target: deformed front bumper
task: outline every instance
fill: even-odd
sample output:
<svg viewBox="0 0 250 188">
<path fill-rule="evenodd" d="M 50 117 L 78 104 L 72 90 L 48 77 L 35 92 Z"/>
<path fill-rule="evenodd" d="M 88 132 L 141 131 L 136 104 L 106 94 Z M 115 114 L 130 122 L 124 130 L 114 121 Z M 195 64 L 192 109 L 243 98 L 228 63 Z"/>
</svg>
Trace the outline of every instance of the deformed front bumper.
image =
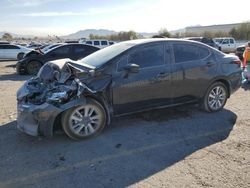
<svg viewBox="0 0 250 188">
<path fill-rule="evenodd" d="M 17 122 L 17 128 L 22 131 L 30 135 L 37 136 L 41 134 L 47 136 L 51 137 L 53 134 L 53 127 L 55 119 L 62 111 L 61 109 L 47 103 L 45 103 L 41 105 L 27 104 L 18 104 L 17 111 L 18 111 Z"/>
<path fill-rule="evenodd" d="M 87 100 L 83 99 L 75 99 L 65 104 L 58 106 L 57 106 L 52 105 L 54 104 L 44 103 L 40 105 L 36 105 L 28 103 L 22 103 L 18 104 L 17 109 L 18 113 L 17 120 L 17 128 L 23 132 L 33 136 L 43 135 L 47 137 L 52 137 L 53 135 L 53 129 L 55 122 L 57 116 L 61 113 L 70 108 L 85 104 Z"/>
</svg>

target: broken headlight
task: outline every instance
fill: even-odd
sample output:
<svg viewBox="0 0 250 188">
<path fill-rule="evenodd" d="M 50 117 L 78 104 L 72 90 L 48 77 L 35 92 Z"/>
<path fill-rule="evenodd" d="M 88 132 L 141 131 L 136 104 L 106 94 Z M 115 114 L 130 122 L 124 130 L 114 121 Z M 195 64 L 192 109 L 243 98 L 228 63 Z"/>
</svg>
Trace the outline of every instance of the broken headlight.
<svg viewBox="0 0 250 188">
<path fill-rule="evenodd" d="M 66 91 L 62 91 L 64 92 L 57 92 L 53 93 L 47 98 L 47 102 L 54 103 L 61 103 L 66 100 L 68 99 L 68 95 Z"/>
</svg>

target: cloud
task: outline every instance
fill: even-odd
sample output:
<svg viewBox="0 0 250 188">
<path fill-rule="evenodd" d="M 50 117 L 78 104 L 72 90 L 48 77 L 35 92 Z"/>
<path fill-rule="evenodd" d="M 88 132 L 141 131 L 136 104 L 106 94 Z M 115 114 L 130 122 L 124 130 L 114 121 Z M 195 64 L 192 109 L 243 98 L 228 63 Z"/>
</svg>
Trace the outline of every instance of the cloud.
<svg viewBox="0 0 250 188">
<path fill-rule="evenodd" d="M 66 16 L 82 16 L 87 15 L 86 13 L 82 12 L 35 12 L 33 13 L 21 14 L 22 16 L 35 17 L 51 17 Z"/>
<path fill-rule="evenodd" d="M 13 6 L 17 6 L 30 7 L 38 6 L 44 4 L 51 3 L 49 2 L 62 1 L 66 1 L 64 0 L 9 0 L 7 1 L 13 5 Z"/>
<path fill-rule="evenodd" d="M 108 7 L 96 8 L 92 8 L 86 9 L 80 12 L 78 11 L 71 12 L 73 11 L 61 12 L 56 11 L 50 12 L 33 12 L 29 13 L 21 14 L 21 16 L 34 17 L 51 17 L 70 16 L 90 16 L 106 14 L 118 13 L 125 12 L 134 11 L 143 5 L 142 3 L 135 3 L 135 4 L 127 6 L 123 5 L 125 6 Z M 50 0 L 46 0 L 48 1 Z"/>
</svg>

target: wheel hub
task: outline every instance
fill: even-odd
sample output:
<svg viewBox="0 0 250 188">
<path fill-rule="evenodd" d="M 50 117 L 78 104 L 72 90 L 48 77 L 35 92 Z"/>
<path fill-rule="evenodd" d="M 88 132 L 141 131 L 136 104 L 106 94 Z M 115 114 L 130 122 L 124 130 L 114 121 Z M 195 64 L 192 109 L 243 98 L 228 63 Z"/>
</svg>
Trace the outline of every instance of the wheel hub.
<svg viewBox="0 0 250 188">
<path fill-rule="evenodd" d="M 89 125 L 87 124 L 91 123 L 91 121 L 90 117 L 83 117 L 81 123 L 85 125 Z"/>
</svg>

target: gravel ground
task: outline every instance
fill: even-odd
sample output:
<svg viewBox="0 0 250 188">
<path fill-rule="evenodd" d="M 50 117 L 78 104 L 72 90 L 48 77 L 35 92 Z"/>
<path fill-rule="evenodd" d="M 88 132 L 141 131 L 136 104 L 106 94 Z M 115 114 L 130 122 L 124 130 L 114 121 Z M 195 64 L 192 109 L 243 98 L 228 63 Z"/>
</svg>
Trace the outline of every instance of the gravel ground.
<svg viewBox="0 0 250 188">
<path fill-rule="evenodd" d="M 16 128 L 16 103 L 15 94 L 18 89 L 29 76 L 17 76 L 12 66 L 16 63 L 12 61 L 0 61 L 0 172 L 0 187 L 42 187 L 61 187 L 92 187 L 178 187 L 250 187 L 250 85 L 238 90 L 228 101 L 223 111 L 211 114 L 199 111 L 195 106 L 178 107 L 174 109 L 158 110 L 125 117 L 113 120 L 111 126 L 107 127 L 101 135 L 95 138 L 78 142 L 70 140 L 63 134 L 57 134 L 51 139 L 40 137 L 32 137 L 19 132 Z"/>
</svg>

